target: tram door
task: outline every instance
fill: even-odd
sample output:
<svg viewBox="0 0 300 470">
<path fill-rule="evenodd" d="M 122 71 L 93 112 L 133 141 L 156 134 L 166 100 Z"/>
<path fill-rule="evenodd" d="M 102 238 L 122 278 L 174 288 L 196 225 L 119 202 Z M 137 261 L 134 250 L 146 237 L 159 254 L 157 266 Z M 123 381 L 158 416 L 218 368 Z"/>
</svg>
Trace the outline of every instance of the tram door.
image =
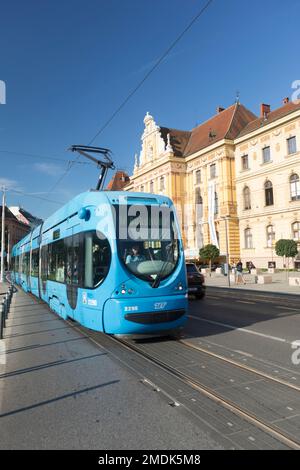
<svg viewBox="0 0 300 470">
<path fill-rule="evenodd" d="M 30 269 L 31 265 L 30 260 L 30 251 L 29 251 L 25 253 L 25 257 L 26 261 L 25 260 L 26 268 L 26 272 L 25 270 L 26 276 L 26 285 L 27 291 L 31 291 L 30 280 Z"/>
<path fill-rule="evenodd" d="M 80 234 L 73 234 L 65 239 L 66 261 L 66 276 L 67 296 L 68 302 L 71 307 L 74 311 L 77 305 L 78 295 L 78 290 L 80 277 L 81 267 L 81 258 L 82 254 L 80 252 L 81 245 L 80 242 Z"/>
</svg>

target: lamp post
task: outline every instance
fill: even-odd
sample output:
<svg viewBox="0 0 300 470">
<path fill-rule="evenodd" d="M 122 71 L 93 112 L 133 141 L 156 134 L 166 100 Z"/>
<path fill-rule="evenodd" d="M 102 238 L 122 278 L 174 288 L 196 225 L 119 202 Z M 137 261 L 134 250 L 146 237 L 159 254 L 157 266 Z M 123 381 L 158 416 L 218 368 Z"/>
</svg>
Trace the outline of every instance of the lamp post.
<svg viewBox="0 0 300 470">
<path fill-rule="evenodd" d="M 226 245 L 226 258 L 227 274 L 228 284 L 229 288 L 231 286 L 230 281 L 229 263 L 229 252 L 228 235 L 228 226 L 227 221 L 229 218 L 229 216 L 223 216 L 219 218 L 223 219 L 225 222 L 225 227 Z"/>
<path fill-rule="evenodd" d="M 1 259 L 0 282 L 3 282 L 4 278 L 4 265 L 5 245 L 5 203 L 6 205 L 5 198 L 5 189 L 3 186 L 2 191 L 3 191 L 2 202 L 2 216 L 1 235 Z"/>
</svg>

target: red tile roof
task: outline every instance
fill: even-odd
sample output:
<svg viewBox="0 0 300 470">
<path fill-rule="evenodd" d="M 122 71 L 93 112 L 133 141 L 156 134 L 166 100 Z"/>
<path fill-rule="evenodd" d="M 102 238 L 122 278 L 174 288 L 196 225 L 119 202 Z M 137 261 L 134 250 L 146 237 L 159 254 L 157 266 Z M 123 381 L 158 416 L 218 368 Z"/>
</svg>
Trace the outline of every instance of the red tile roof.
<svg viewBox="0 0 300 470">
<path fill-rule="evenodd" d="M 128 184 L 130 180 L 130 179 L 127 173 L 123 171 L 119 170 L 120 171 L 116 171 L 106 188 L 106 190 L 115 191 L 119 191 L 123 190 L 124 186 Z"/>
<path fill-rule="evenodd" d="M 191 136 L 191 132 L 189 131 L 184 131 L 176 129 L 172 129 L 165 127 L 160 127 L 160 131 L 161 135 L 164 140 L 164 141 L 167 146 L 167 135 L 170 134 L 170 143 L 174 152 L 174 155 L 180 157 L 184 156 L 185 152 L 185 149 Z"/>
<path fill-rule="evenodd" d="M 269 113 L 266 118 L 260 117 L 254 120 L 244 127 L 239 134 L 238 137 L 240 137 L 250 133 L 275 121 L 285 116 L 294 112 L 295 111 L 300 110 L 300 103 L 296 104 L 293 102 L 289 102 Z"/>
<path fill-rule="evenodd" d="M 188 156 L 223 139 L 235 139 L 244 127 L 250 122 L 257 118 L 254 114 L 241 104 L 235 102 L 235 104 L 220 112 L 202 124 L 193 129 L 188 143 L 185 149 L 185 156 Z"/>
<path fill-rule="evenodd" d="M 258 117 L 245 107 L 237 102 L 235 104 L 221 111 L 207 121 L 198 126 L 191 131 L 185 131 L 164 127 L 160 127 L 161 135 L 167 145 L 167 135 L 170 134 L 170 142 L 174 151 L 174 155 L 180 157 L 186 157 L 223 139 L 234 140 L 244 127 Z"/>
</svg>

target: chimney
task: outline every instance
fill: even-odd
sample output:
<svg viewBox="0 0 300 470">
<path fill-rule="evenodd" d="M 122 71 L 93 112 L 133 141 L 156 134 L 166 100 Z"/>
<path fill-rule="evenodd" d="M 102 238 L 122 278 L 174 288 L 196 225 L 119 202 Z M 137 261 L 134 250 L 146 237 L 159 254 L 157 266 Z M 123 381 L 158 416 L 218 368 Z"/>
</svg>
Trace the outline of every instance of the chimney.
<svg viewBox="0 0 300 470">
<path fill-rule="evenodd" d="M 284 105 L 288 103 L 289 103 L 289 97 L 286 97 L 282 100 L 283 104 Z"/>
<path fill-rule="evenodd" d="M 222 112 L 222 110 L 223 112 L 225 108 L 221 107 L 222 106 L 218 106 L 216 111 L 217 111 L 218 114 Z"/>
<path fill-rule="evenodd" d="M 260 107 L 260 116 L 263 118 L 267 118 L 267 117 L 271 110 L 270 105 L 266 104 L 261 104 Z"/>
</svg>

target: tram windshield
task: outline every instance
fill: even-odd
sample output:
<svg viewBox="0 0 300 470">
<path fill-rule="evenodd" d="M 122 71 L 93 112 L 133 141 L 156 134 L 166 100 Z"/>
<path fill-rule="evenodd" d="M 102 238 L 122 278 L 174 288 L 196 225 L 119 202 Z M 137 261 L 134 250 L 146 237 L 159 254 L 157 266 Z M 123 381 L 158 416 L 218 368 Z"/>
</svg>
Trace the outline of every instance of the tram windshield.
<svg viewBox="0 0 300 470">
<path fill-rule="evenodd" d="M 173 210 L 168 207 L 137 205 L 120 205 L 115 207 L 115 220 L 118 251 L 119 257 L 125 265 L 128 270 L 138 277 L 152 283 L 159 282 L 169 276 L 174 270 L 177 264 L 179 257 L 179 236 L 175 221 L 175 216 Z"/>
</svg>

